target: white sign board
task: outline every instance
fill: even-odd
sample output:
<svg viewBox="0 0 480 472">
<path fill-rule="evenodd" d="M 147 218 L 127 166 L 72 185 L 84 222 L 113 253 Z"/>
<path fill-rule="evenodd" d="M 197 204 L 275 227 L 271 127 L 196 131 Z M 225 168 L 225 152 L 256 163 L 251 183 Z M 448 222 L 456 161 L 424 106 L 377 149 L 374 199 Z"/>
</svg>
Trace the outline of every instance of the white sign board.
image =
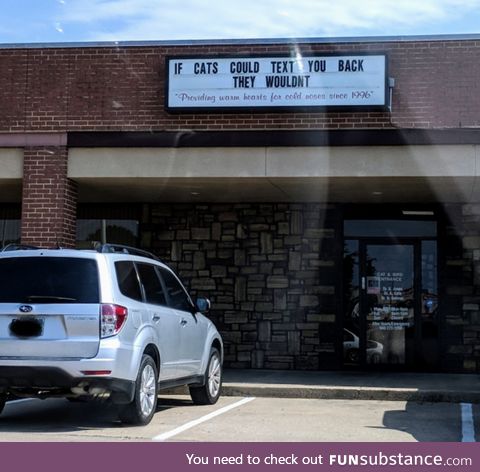
<svg viewBox="0 0 480 472">
<path fill-rule="evenodd" d="M 301 109 L 339 107 L 387 107 L 386 70 L 386 55 L 349 55 L 345 56 L 272 57 L 226 57 L 167 58 L 167 110 L 174 111 L 205 109 L 214 110 L 221 109 L 286 109 L 297 108 Z"/>
</svg>

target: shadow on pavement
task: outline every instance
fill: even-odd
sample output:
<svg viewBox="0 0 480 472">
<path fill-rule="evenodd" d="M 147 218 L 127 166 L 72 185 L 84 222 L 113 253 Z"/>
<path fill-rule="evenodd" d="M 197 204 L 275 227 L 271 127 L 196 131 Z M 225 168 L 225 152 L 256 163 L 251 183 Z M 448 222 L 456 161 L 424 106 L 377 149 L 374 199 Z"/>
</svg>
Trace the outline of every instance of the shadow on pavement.
<svg viewBox="0 0 480 472">
<path fill-rule="evenodd" d="M 98 401 L 82 402 L 70 402 L 65 399 L 48 399 L 46 400 L 33 400 L 8 403 L 0 417 L 0 432 L 9 433 L 57 433 L 61 432 L 70 433 L 74 432 L 102 430 L 106 428 L 124 428 L 118 417 L 118 406 L 105 402 Z M 194 406 L 190 400 L 163 398 L 159 397 L 156 413 L 177 407 Z"/>
<path fill-rule="evenodd" d="M 429 403 L 407 402 L 404 410 L 393 410 L 385 412 L 383 419 L 384 428 L 388 429 L 402 431 L 411 435 L 416 441 L 423 442 L 456 442 L 461 441 L 461 412 L 459 404 L 451 403 Z"/>
</svg>

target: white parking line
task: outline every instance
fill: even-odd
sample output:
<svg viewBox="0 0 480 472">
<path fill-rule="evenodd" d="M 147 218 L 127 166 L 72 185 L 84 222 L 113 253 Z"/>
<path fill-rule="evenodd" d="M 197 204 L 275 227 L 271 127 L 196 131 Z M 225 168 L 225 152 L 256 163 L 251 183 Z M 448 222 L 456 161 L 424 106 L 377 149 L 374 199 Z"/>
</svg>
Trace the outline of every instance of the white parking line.
<svg viewBox="0 0 480 472">
<path fill-rule="evenodd" d="M 239 401 L 227 406 L 201 417 L 196 420 L 191 421 L 179 427 L 167 432 L 158 435 L 153 438 L 153 441 L 164 441 L 185 431 L 189 429 L 213 418 L 227 412 L 231 410 L 247 403 L 255 399 L 255 397 L 246 397 Z"/>
<path fill-rule="evenodd" d="M 462 430 L 462 442 L 475 442 L 475 430 L 474 425 L 472 404 L 466 403 L 461 403 L 461 408 Z"/>
</svg>

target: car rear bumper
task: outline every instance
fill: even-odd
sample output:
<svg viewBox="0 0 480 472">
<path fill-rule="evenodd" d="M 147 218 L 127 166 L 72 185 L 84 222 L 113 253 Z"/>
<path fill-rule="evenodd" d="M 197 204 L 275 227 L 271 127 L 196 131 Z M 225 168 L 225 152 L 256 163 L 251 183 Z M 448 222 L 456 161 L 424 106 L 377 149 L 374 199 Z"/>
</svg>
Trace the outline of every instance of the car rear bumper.
<svg viewBox="0 0 480 472">
<path fill-rule="evenodd" d="M 133 400 L 135 391 L 135 381 L 121 379 L 108 376 L 85 376 L 79 377 L 73 376 L 61 368 L 41 366 L 37 367 L 27 366 L 0 366 L 0 392 L 13 394 L 19 396 L 29 397 L 74 396 L 109 397 L 116 403 L 128 403 Z"/>
<path fill-rule="evenodd" d="M 100 340 L 98 352 L 96 356 L 92 358 L 50 357 L 44 356 L 26 356 L 20 347 L 16 356 L 5 356 L 0 347 L 0 367 L 13 367 L 20 369 L 25 367 L 40 368 L 49 368 L 62 371 L 69 377 L 82 377 L 87 371 L 109 371 L 109 377 L 131 380 L 135 380 L 137 375 L 141 356 L 141 351 L 137 346 L 122 343 L 117 336 Z"/>
</svg>

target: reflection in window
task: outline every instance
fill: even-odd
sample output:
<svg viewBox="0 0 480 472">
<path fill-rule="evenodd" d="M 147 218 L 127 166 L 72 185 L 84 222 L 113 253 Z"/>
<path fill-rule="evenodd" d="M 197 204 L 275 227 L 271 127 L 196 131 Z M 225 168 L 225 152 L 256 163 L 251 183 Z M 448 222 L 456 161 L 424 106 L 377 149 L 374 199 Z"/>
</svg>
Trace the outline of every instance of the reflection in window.
<svg viewBox="0 0 480 472">
<path fill-rule="evenodd" d="M 110 243 L 127 245 L 132 246 L 137 246 L 139 232 L 138 228 L 139 224 L 138 220 L 120 219 L 77 219 L 77 230 L 76 243 L 78 248 L 92 248 L 91 241 L 102 241 L 102 222 L 105 221 L 106 233 L 106 242 Z"/>
<path fill-rule="evenodd" d="M 391 244 L 387 245 L 369 244 L 366 247 L 366 288 L 367 354 L 367 364 L 374 364 L 378 363 L 387 364 L 404 364 L 409 362 L 411 354 L 410 344 L 413 338 L 414 318 L 414 246 L 406 244 Z"/>
<path fill-rule="evenodd" d="M 188 296 L 183 288 L 179 282 L 173 274 L 169 271 L 163 268 L 158 268 L 161 274 L 167 290 L 170 304 L 170 307 L 178 310 L 187 311 L 191 311 L 192 307 Z"/>
<path fill-rule="evenodd" d="M 439 345 L 438 296 L 437 265 L 437 243 L 434 241 L 422 241 L 422 279 L 421 302 L 422 306 L 421 327 L 422 345 L 421 343 L 423 363 L 427 366 L 435 367 L 438 363 L 439 359 Z"/>
<path fill-rule="evenodd" d="M 360 361 L 359 348 L 360 317 L 359 308 L 359 242 L 356 240 L 346 240 L 344 244 L 344 249 L 343 270 L 344 278 L 343 282 L 344 286 L 344 326 L 343 353 L 344 363 L 347 365 L 358 365 Z"/>
<path fill-rule="evenodd" d="M 429 369 L 437 369 L 440 359 L 439 339 L 441 326 L 438 305 L 438 255 L 436 238 L 437 222 L 429 220 L 344 220 L 345 236 L 343 266 L 343 302 L 344 312 L 343 353 L 344 365 L 354 366 L 366 361 L 366 364 L 404 364 L 420 366 Z M 362 274 L 364 287 L 360 290 L 360 276 Z M 360 297 L 362 301 L 363 314 L 360 313 Z M 360 354 L 360 340 L 365 351 Z M 361 258 L 365 267 L 359 267 Z M 360 248 L 364 251 L 360 258 Z"/>
<path fill-rule="evenodd" d="M 145 292 L 146 302 L 151 304 L 158 305 L 166 306 L 167 304 L 165 294 L 161 283 L 156 270 L 154 266 L 150 264 L 136 263 L 137 267 L 143 287 Z"/>
<path fill-rule="evenodd" d="M 423 241 L 422 244 L 422 315 L 428 317 L 436 312 L 438 295 L 437 288 L 437 260 L 436 241 Z"/>
<path fill-rule="evenodd" d="M 2 248 L 11 243 L 20 244 L 21 221 L 20 219 L 0 219 L 0 228 L 1 246 Z"/>
<path fill-rule="evenodd" d="M 138 301 L 142 301 L 142 296 L 138 278 L 133 262 L 129 261 L 115 261 L 115 267 L 117 278 L 118 285 L 121 293 L 127 297 Z"/>
</svg>

